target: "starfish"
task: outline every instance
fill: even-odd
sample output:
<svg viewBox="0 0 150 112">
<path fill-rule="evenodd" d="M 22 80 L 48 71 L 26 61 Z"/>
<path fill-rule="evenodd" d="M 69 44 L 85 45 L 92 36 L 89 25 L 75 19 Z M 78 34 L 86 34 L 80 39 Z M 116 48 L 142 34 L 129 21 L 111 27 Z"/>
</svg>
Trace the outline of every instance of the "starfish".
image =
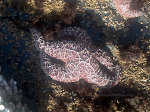
<svg viewBox="0 0 150 112">
<path fill-rule="evenodd" d="M 60 31 L 60 35 L 63 36 L 70 36 L 75 37 L 76 41 L 69 41 L 63 40 L 65 41 L 59 41 L 55 42 L 55 41 L 50 42 L 46 42 L 43 37 L 41 33 L 35 29 L 34 28 L 29 31 L 31 32 L 33 39 L 34 43 L 38 51 L 40 51 L 41 67 L 45 73 L 49 75 L 52 79 L 62 82 L 66 83 L 79 81 L 81 78 L 89 83 L 93 83 L 99 86 L 104 87 L 112 87 L 116 85 L 117 85 L 120 80 L 121 74 L 119 65 L 114 65 L 111 59 L 108 55 L 107 53 L 96 47 L 91 45 L 90 38 L 84 30 L 80 28 L 74 27 L 69 27 Z"/>
<path fill-rule="evenodd" d="M 116 8 L 117 12 L 121 15 L 126 18 L 132 18 L 137 17 L 142 15 L 142 12 L 140 10 L 134 9 L 131 8 L 131 0 L 113 0 L 115 8 Z"/>
</svg>

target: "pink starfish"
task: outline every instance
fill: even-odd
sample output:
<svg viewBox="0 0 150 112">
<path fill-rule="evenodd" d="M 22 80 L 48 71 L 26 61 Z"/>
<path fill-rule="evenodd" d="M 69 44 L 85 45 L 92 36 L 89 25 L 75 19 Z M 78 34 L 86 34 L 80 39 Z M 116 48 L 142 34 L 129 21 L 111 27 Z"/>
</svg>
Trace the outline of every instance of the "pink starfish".
<svg viewBox="0 0 150 112">
<path fill-rule="evenodd" d="M 40 32 L 39 32 L 35 29 L 31 29 L 31 33 L 34 40 L 34 43 L 36 47 L 40 52 L 41 64 L 41 66 L 44 72 L 49 75 L 52 79 L 62 82 L 67 82 L 65 83 L 80 81 L 78 80 L 82 79 L 90 83 L 93 83 L 98 85 L 102 87 L 106 86 L 110 86 L 111 87 L 117 85 L 120 80 L 121 75 L 120 68 L 117 64 L 116 67 L 112 62 L 111 58 L 107 55 L 107 53 L 99 49 L 97 49 L 95 53 L 91 52 L 92 50 L 96 48 L 97 47 L 91 46 L 91 45 L 89 36 L 87 35 L 85 31 L 79 28 L 73 27 L 74 28 L 69 27 L 61 31 L 60 34 L 63 36 L 72 36 L 76 37 L 76 41 L 66 41 L 50 42 L 52 43 L 45 42 Z M 58 62 L 59 59 L 63 62 L 62 64 L 58 63 L 56 63 L 56 58 Z"/>
<path fill-rule="evenodd" d="M 115 8 L 119 14 L 126 18 L 132 18 L 137 17 L 142 15 L 142 12 L 138 10 L 134 9 L 131 8 L 131 0 L 113 0 Z"/>
</svg>

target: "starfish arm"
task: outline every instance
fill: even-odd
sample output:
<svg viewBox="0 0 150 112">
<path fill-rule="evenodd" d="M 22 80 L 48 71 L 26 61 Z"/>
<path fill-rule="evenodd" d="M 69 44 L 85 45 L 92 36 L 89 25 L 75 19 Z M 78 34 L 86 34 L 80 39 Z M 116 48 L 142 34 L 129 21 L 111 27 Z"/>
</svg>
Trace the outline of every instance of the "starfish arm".
<svg viewBox="0 0 150 112">
<path fill-rule="evenodd" d="M 99 49 L 94 53 L 92 54 L 94 59 L 95 59 L 100 63 L 106 66 L 111 70 L 113 69 L 111 69 L 113 65 L 113 64 L 111 59 L 106 52 L 103 51 Z"/>
<path fill-rule="evenodd" d="M 96 82 L 94 83 L 100 86 L 107 87 L 114 87 L 112 86 L 117 85 L 120 80 L 121 74 L 121 70 L 119 66 L 115 66 L 112 60 L 109 55 L 105 52 L 99 49 L 94 53 L 92 55 L 94 59 L 96 59 L 99 64 L 99 67 L 100 71 L 96 73 L 94 77 L 91 77 L 91 82 Z"/>
<path fill-rule="evenodd" d="M 33 28 L 29 30 L 31 31 L 29 32 L 31 32 L 34 44 L 37 49 L 37 50 L 42 51 L 43 51 L 48 55 L 51 57 L 62 60 L 62 61 L 66 62 L 70 61 L 67 59 L 72 59 L 76 53 L 75 52 L 76 50 L 80 50 L 80 47 L 75 44 L 76 43 L 70 42 L 65 42 L 67 41 L 59 42 L 50 42 L 52 43 L 45 42 L 45 41 L 41 33 L 35 29 Z"/>
<path fill-rule="evenodd" d="M 73 73 L 71 73 L 65 65 L 53 62 L 55 61 L 43 51 L 40 52 L 41 64 L 41 68 L 43 69 L 44 73 L 46 73 L 48 75 L 53 79 L 59 81 L 68 83 L 66 82 L 74 82 L 79 81 L 79 77 L 80 79 L 79 75 L 77 75 Z"/>
<path fill-rule="evenodd" d="M 40 57 L 41 61 L 40 59 L 41 65 L 41 67 L 46 74 L 48 74 L 52 72 L 54 67 L 54 63 L 53 65 L 52 60 L 44 51 L 41 51 L 40 53 Z"/>
<path fill-rule="evenodd" d="M 76 60 L 76 59 L 78 56 L 78 51 L 76 50 L 79 50 L 77 45 L 71 42 L 67 42 L 63 41 L 64 42 L 56 42 L 48 45 L 47 43 L 47 47 L 46 45 L 44 52 L 50 56 L 51 57 L 61 60 L 66 63 L 70 62 L 72 60 Z"/>
<path fill-rule="evenodd" d="M 40 51 L 45 49 L 46 45 L 46 44 L 42 35 L 40 32 L 33 28 L 30 29 L 30 30 L 33 40 L 34 44 L 38 51 L 39 50 Z"/>
<path fill-rule="evenodd" d="M 75 37 L 75 40 L 79 42 L 85 43 L 89 43 L 90 41 L 90 37 L 88 35 L 83 29 L 75 27 L 69 27 L 64 29 L 59 33 L 63 36 L 68 36 Z"/>
</svg>

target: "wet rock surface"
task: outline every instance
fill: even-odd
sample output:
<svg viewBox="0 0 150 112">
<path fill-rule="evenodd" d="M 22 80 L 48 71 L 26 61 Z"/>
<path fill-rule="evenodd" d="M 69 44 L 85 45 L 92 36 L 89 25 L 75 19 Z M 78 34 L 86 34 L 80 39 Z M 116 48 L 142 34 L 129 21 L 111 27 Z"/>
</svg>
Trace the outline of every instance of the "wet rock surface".
<svg viewBox="0 0 150 112">
<path fill-rule="evenodd" d="M 119 14 L 116 13 L 112 0 L 98 0 L 100 1 L 92 0 L 72 0 L 70 3 L 68 0 L 60 1 L 52 0 L 34 1 L 6 0 L 2 0 L 0 4 L 1 11 L 0 12 L 0 59 L 1 73 L 6 80 L 10 80 L 12 77 L 17 83 L 17 88 L 22 91 L 24 97 L 22 103 L 28 104 L 29 109 L 36 112 L 97 112 L 106 111 L 114 112 L 118 111 L 123 112 L 129 111 L 138 112 L 146 112 L 150 111 L 149 103 L 150 101 L 149 97 L 150 91 L 150 66 L 149 62 L 150 56 L 150 33 L 149 13 L 147 13 L 149 2 L 145 7 L 146 9 L 145 14 L 137 18 L 127 19 L 122 18 Z M 111 89 L 102 89 L 97 86 L 89 84 L 82 80 L 72 83 L 62 83 L 53 80 L 42 71 L 40 67 L 39 54 L 33 44 L 29 28 L 34 27 L 41 31 L 47 41 L 54 39 L 58 32 L 62 29 L 69 26 L 75 26 L 84 29 L 92 39 L 93 44 L 109 52 L 112 57 L 119 62 L 122 67 L 122 80 L 117 86 Z M 20 2 L 20 5 L 14 5 Z"/>
</svg>

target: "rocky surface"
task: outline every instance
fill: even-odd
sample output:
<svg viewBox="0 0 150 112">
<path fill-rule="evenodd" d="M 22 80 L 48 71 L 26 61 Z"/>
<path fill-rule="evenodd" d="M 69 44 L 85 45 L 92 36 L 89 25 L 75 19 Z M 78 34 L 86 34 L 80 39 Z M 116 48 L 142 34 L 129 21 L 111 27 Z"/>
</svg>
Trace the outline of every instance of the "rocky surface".
<svg viewBox="0 0 150 112">
<path fill-rule="evenodd" d="M 2 69 L 1 73 L 8 82 L 12 78 L 16 81 L 18 90 L 22 90 L 23 97 L 27 97 L 22 102 L 29 105 L 30 109 L 36 112 L 76 112 L 97 112 L 106 111 L 114 112 L 118 111 L 123 112 L 129 111 L 138 112 L 149 112 L 149 106 L 150 98 L 149 100 L 150 88 L 150 71 L 149 67 L 150 51 L 150 38 L 149 8 L 149 1 L 145 7 L 144 15 L 137 17 L 139 18 L 126 19 L 121 17 L 116 11 L 113 5 L 113 0 L 71 0 L 71 2 L 68 0 L 34 0 L 30 1 L 18 0 L 2 0 L 0 4 L 0 64 Z M 56 38 L 55 37 L 61 29 L 72 26 L 70 27 L 78 27 L 84 29 L 92 39 L 92 43 L 106 51 L 113 57 L 113 59 L 118 61 L 122 67 L 122 72 L 123 76 L 120 83 L 115 87 L 111 89 L 102 89 L 97 86 L 89 84 L 82 80 L 70 84 L 62 83 L 53 80 L 42 71 L 40 67 L 40 59 L 39 54 L 34 46 L 29 30 L 31 27 L 35 27 L 44 34 L 45 40 L 49 41 Z M 30 99 L 29 104 L 27 99 Z M 19 3 L 21 5 L 15 5 Z"/>
</svg>

